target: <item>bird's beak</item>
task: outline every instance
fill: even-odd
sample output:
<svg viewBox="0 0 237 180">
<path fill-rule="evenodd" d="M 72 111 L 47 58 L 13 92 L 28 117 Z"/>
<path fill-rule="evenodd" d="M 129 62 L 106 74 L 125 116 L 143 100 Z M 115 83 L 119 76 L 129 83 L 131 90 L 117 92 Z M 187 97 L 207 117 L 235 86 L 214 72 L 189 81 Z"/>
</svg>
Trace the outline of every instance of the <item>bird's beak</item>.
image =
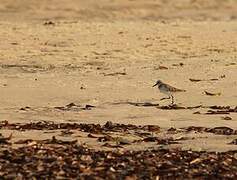
<svg viewBox="0 0 237 180">
<path fill-rule="evenodd" d="M 154 87 L 158 84 L 157 83 L 152 86 L 153 87 Z"/>
</svg>

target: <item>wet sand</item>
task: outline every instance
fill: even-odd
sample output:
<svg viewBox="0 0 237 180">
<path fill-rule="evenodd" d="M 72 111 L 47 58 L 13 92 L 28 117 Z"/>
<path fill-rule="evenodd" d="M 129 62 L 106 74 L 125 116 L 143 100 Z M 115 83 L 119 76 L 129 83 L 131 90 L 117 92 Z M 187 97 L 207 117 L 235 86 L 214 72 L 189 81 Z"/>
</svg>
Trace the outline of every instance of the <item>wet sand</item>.
<svg viewBox="0 0 237 180">
<path fill-rule="evenodd" d="M 124 149 L 135 150 L 160 149 L 160 143 L 143 142 L 143 138 L 153 137 L 179 140 L 178 144 L 161 144 L 164 148 L 172 149 L 225 152 L 231 150 L 237 150 L 237 146 L 230 143 L 237 138 L 236 133 L 226 133 L 228 127 L 234 132 L 237 128 L 237 38 L 237 2 L 215 0 L 207 1 L 127 1 L 105 1 L 101 2 L 87 1 L 14 1 L 0 1 L 0 89 L 1 103 L 0 107 L 1 121 L 24 124 L 41 122 L 98 124 L 102 126 L 108 122 L 141 126 L 152 125 L 159 126 L 160 130 L 154 133 L 149 131 L 141 136 L 135 133 L 115 132 L 108 132 L 114 138 L 121 137 L 130 142 Z M 54 137 L 64 139 L 61 130 L 37 129 L 30 129 L 23 131 L 2 126 L 1 132 L 6 138 L 12 133 L 11 141 L 13 147 L 18 147 L 17 141 L 31 138 L 36 141 Z M 114 146 L 106 147 L 96 139 L 105 134 L 95 135 L 96 138 L 88 137 L 89 132 L 78 130 L 68 129 L 72 131 L 66 140 L 76 140 L 92 149 L 113 150 Z M 170 106 L 170 100 L 159 101 L 165 96 L 152 86 L 158 78 L 174 86 L 187 91 L 175 94 L 176 107 Z M 182 131 L 191 127 L 214 128 L 220 128 L 224 133 L 214 133 L 209 131 Z M 177 129 L 173 134 L 168 133 L 170 128 Z M 116 144 L 112 137 L 111 143 Z M 159 140 L 149 139 L 156 142 Z"/>
</svg>

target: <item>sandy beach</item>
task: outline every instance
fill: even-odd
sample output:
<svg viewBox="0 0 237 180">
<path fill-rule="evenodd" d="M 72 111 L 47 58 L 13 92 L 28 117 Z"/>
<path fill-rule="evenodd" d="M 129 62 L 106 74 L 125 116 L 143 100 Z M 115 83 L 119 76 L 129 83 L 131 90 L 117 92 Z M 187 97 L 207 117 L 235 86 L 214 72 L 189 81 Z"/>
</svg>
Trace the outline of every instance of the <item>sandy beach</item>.
<svg viewBox="0 0 237 180">
<path fill-rule="evenodd" d="M 68 129 L 71 133 L 62 133 L 62 128 L 29 127 L 25 129 L 13 128 L 5 122 L 15 125 L 30 124 L 39 122 L 89 124 L 98 124 L 102 126 L 108 123 L 136 125 L 131 131 L 115 131 L 107 132 L 112 138 L 111 143 L 116 145 L 121 138 L 128 143 L 122 149 L 137 150 L 158 149 L 160 145 L 154 138 L 143 141 L 145 137 L 169 138 L 179 142 L 162 144 L 163 148 L 199 151 L 215 152 L 223 152 L 237 150 L 237 145 L 233 143 L 237 136 L 237 5 L 237 1 L 231 0 L 224 1 L 218 0 L 190 0 L 172 1 L 158 0 L 154 1 L 134 0 L 111 1 L 53 0 L 32 1 L 22 0 L 0 0 L 0 111 L 2 124 L 0 133 L 5 137 L 12 135 L 9 141 L 12 147 L 19 148 L 18 140 L 25 140 L 30 138 L 35 141 L 50 139 L 54 136 L 58 139 L 65 140 L 76 140 L 91 149 L 114 150 L 113 146 L 107 147 L 95 138 L 103 137 L 103 134 L 92 131 L 92 137 L 88 136 L 89 130 L 83 130 Z M 157 88 L 151 87 L 158 79 L 186 91 L 175 94 L 175 106 L 170 106 L 170 100 L 159 100 L 166 96 L 160 93 Z M 160 127 L 153 132 L 148 126 Z"/>
</svg>

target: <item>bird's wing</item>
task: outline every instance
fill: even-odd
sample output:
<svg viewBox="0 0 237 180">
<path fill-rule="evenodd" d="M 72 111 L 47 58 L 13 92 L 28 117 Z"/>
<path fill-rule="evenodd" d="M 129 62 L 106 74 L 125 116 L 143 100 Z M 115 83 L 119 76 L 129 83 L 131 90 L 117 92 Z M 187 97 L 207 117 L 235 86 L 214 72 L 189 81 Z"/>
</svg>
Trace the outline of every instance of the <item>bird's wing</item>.
<svg viewBox="0 0 237 180">
<path fill-rule="evenodd" d="M 186 90 L 176 88 L 170 85 L 167 85 L 167 86 L 169 90 L 169 91 L 174 92 L 185 92 Z"/>
</svg>

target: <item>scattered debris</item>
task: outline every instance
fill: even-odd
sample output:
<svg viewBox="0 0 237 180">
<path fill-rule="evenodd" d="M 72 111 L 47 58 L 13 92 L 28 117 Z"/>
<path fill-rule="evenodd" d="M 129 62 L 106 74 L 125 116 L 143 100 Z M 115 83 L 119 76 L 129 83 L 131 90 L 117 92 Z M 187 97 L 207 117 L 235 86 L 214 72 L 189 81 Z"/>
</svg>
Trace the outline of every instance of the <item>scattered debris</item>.
<svg viewBox="0 0 237 180">
<path fill-rule="evenodd" d="M 211 96 L 220 96 L 222 94 L 220 92 L 216 93 L 212 93 L 210 92 L 204 91 L 205 94 Z"/>
<path fill-rule="evenodd" d="M 104 56 L 112 54 L 109 52 L 101 52 L 91 51 L 93 54 L 98 55 Z"/>
<path fill-rule="evenodd" d="M 237 131 L 232 129 L 233 128 L 225 127 L 214 127 L 216 128 L 207 129 L 206 132 L 210 132 L 215 134 L 224 135 L 236 135 L 237 133 Z"/>
<path fill-rule="evenodd" d="M 202 81 L 201 79 L 197 79 L 189 78 L 189 80 L 193 82 L 197 82 Z"/>
<path fill-rule="evenodd" d="M 230 106 L 219 106 L 213 105 L 215 106 L 208 106 L 208 108 L 213 109 L 230 109 Z"/>
<path fill-rule="evenodd" d="M 208 81 L 218 81 L 219 79 L 218 78 L 204 79 L 199 79 L 189 78 L 190 81 L 193 82 Z"/>
<path fill-rule="evenodd" d="M 174 64 L 171 65 L 175 66 L 181 66 L 181 67 L 185 64 L 181 62 L 182 63 Z"/>
<path fill-rule="evenodd" d="M 65 106 L 69 108 L 70 108 L 74 106 L 78 106 L 74 103 L 70 103 Z"/>
<path fill-rule="evenodd" d="M 229 114 L 229 112 L 223 111 L 218 111 L 208 110 L 205 114 L 211 115 L 212 114 Z"/>
<path fill-rule="evenodd" d="M 84 108 L 81 109 L 86 110 L 92 110 L 90 109 L 95 108 L 95 106 L 87 104 L 86 104 Z"/>
<path fill-rule="evenodd" d="M 73 142 L 63 142 L 53 138 L 53 139 L 46 141 L 37 141 L 31 142 L 26 146 L 14 149 L 12 148 L 0 149 L 0 173 L 2 178 L 7 179 L 21 176 L 20 177 L 24 179 L 66 179 L 70 178 L 75 179 L 127 179 L 136 177 L 138 179 L 157 179 L 157 177 L 164 179 L 193 179 L 197 178 L 201 179 L 205 178 L 214 179 L 218 178 L 220 179 L 237 178 L 237 169 L 236 152 L 232 151 L 223 153 L 211 152 L 180 151 L 176 149 L 172 150 L 163 149 L 157 150 L 135 151 L 108 151 L 110 150 L 103 151 L 93 150 Z M 118 145 L 111 145 L 105 143 L 104 147 L 122 148 Z"/>
<path fill-rule="evenodd" d="M 229 66 L 236 65 L 236 63 L 234 62 L 230 63 L 229 63 L 224 66 Z"/>
<path fill-rule="evenodd" d="M 190 126 L 186 128 L 182 128 L 184 129 L 188 132 L 194 131 L 195 132 L 200 132 L 198 133 L 204 132 L 208 130 L 208 128 L 202 127 L 192 126 Z"/>
<path fill-rule="evenodd" d="M 100 137 L 99 136 L 98 141 L 101 142 L 114 141 L 115 140 L 112 136 L 108 135 L 104 135 L 106 136 Z"/>
<path fill-rule="evenodd" d="M 10 44 L 14 45 L 18 45 L 18 43 L 17 42 L 13 42 Z"/>
<path fill-rule="evenodd" d="M 187 109 L 194 109 L 203 108 L 203 106 L 202 105 L 199 105 L 195 106 L 191 106 L 185 108 Z"/>
<path fill-rule="evenodd" d="M 92 110 L 90 109 L 95 108 L 95 106 L 87 104 L 86 103 L 85 107 L 81 107 L 80 105 L 76 105 L 75 103 L 71 103 L 69 104 L 65 105 L 67 106 L 58 106 L 53 108 L 63 111 L 77 111 L 88 110 Z"/>
<path fill-rule="evenodd" d="M 218 81 L 220 79 L 216 78 L 211 78 L 213 79 L 209 79 L 209 81 Z"/>
<path fill-rule="evenodd" d="M 237 145 L 237 139 L 235 139 L 233 140 L 228 144 L 232 144 Z"/>
<path fill-rule="evenodd" d="M 92 138 L 99 138 L 95 136 L 90 133 L 86 136 Z"/>
<path fill-rule="evenodd" d="M 224 114 L 237 113 L 237 108 L 228 108 L 230 109 L 216 110 L 209 110 L 204 114 Z"/>
<path fill-rule="evenodd" d="M 151 44 L 147 44 L 143 46 L 146 48 L 151 47 L 153 44 L 149 43 Z"/>
<path fill-rule="evenodd" d="M 10 144 L 9 140 L 10 141 L 12 137 L 12 134 L 9 135 L 9 137 L 4 137 L 0 132 L 0 144 Z"/>
<path fill-rule="evenodd" d="M 156 107 L 159 109 L 168 110 L 174 109 L 175 110 L 183 109 L 186 109 L 186 107 L 175 105 L 177 104 L 171 104 L 173 105 L 164 106 L 160 106 Z"/>
<path fill-rule="evenodd" d="M 56 24 L 52 21 L 48 21 L 44 22 L 44 25 L 54 25 Z"/>
<path fill-rule="evenodd" d="M 160 132 L 160 127 L 156 125 L 148 125 L 142 126 L 119 124 L 108 121 L 105 125 L 94 124 L 60 123 L 46 122 L 46 121 L 24 124 L 12 123 L 3 120 L 0 124 L 0 129 L 23 130 L 55 130 L 62 129 L 62 135 L 72 134 L 71 130 L 78 130 L 88 132 L 88 137 L 95 138 L 106 148 L 117 148 L 113 150 L 109 149 L 103 150 L 91 149 L 86 146 L 79 144 L 77 140 L 62 140 L 53 136 L 49 139 L 41 140 L 26 139 L 22 140 L 18 140 L 15 144 L 20 144 L 19 148 L 13 148 L 10 142 L 12 135 L 6 137 L 0 136 L 0 143 L 4 145 L 0 150 L 0 176 L 6 179 L 12 177 L 20 176 L 24 179 L 66 179 L 70 178 L 75 179 L 92 179 L 96 178 L 107 179 L 127 179 L 127 177 L 136 177 L 139 179 L 153 179 L 158 177 L 162 179 L 173 178 L 180 179 L 207 178 L 217 178 L 216 168 L 218 171 L 218 178 L 225 179 L 230 177 L 237 178 L 237 158 L 236 160 L 237 151 L 232 151 L 220 153 L 216 152 L 194 151 L 183 151 L 178 148 L 169 150 L 163 147 L 163 145 L 177 144 L 180 141 L 187 140 L 187 137 L 180 135 L 175 138 L 169 137 L 156 137 L 146 132 Z M 205 132 L 220 135 L 237 135 L 237 130 L 227 127 L 218 127 L 210 128 L 190 126 L 190 127 L 179 129 L 171 128 L 166 131 L 169 133 L 189 132 L 194 131 L 200 133 Z M 134 143 L 155 143 L 159 148 L 155 150 L 154 149 L 144 150 L 127 150 L 123 147 Z M 108 133 L 115 132 L 124 132 L 128 133 L 131 131 L 140 134 L 141 138 L 136 140 L 131 140 L 118 136 L 112 136 Z M 223 108 L 219 110 L 233 110 L 229 107 L 215 106 L 211 108 Z M 235 139 L 228 144 L 237 145 L 237 140 Z M 74 107 L 74 104 L 70 104 L 69 107 Z M 92 134 L 100 134 L 98 137 Z"/>
<path fill-rule="evenodd" d="M 97 134 L 104 134 L 107 132 L 129 132 L 129 130 L 140 130 L 152 132 L 159 132 L 160 128 L 159 126 L 155 125 L 150 125 L 138 126 L 130 124 L 124 124 L 112 123 L 111 121 L 107 121 L 105 125 L 96 124 L 70 123 L 56 123 L 48 121 L 33 122 L 25 124 L 14 123 L 10 123 L 7 121 L 0 121 L 0 129 L 21 130 L 21 131 L 28 130 L 57 130 L 62 129 L 63 134 L 70 134 L 74 133 L 69 130 L 79 130 L 83 132 L 85 132 Z M 89 135 L 92 136 L 94 135 Z"/>
<path fill-rule="evenodd" d="M 144 127 L 143 125 L 143 130 L 145 130 L 151 132 L 159 133 L 160 131 L 160 126 L 156 125 L 145 125 Z"/>
<path fill-rule="evenodd" d="M 70 129 L 68 129 L 61 131 L 60 137 L 61 136 L 70 136 L 74 133 L 71 131 L 70 130 Z"/>
<path fill-rule="evenodd" d="M 221 118 L 224 120 L 232 120 L 232 118 L 228 116 L 225 116 Z"/>
<path fill-rule="evenodd" d="M 105 77 L 106 76 L 112 76 L 123 75 L 127 75 L 127 73 L 125 72 L 114 72 L 116 73 L 111 73 L 107 74 L 103 73 Z"/>
<path fill-rule="evenodd" d="M 146 102 L 142 103 L 144 102 L 140 103 L 132 102 L 127 102 L 128 104 L 141 107 L 141 106 L 146 107 L 150 107 L 155 106 L 155 107 L 160 105 L 158 104 L 157 104 Z"/>
<path fill-rule="evenodd" d="M 26 106 L 27 107 L 23 107 L 18 110 L 26 111 L 32 109 L 30 107 Z"/>
<path fill-rule="evenodd" d="M 165 66 L 160 66 L 162 65 L 159 66 L 154 68 L 154 70 L 167 70 L 169 68 Z"/>
<path fill-rule="evenodd" d="M 212 110 L 208 110 L 205 114 L 209 115 L 218 114 L 224 114 L 237 113 L 237 107 L 233 108 L 232 108 L 229 106 L 218 106 L 214 105 L 216 106 L 207 106 L 203 108 L 209 108 Z"/>
<path fill-rule="evenodd" d="M 177 129 L 172 127 L 167 130 L 168 134 L 175 134 L 177 131 Z"/>
<path fill-rule="evenodd" d="M 200 133 L 204 132 L 216 134 L 221 135 L 235 135 L 237 134 L 237 130 L 231 129 L 233 128 L 225 127 L 216 127 L 212 128 L 200 127 L 191 126 L 186 128 L 181 128 L 187 132 L 191 132 L 192 131 Z"/>
</svg>

